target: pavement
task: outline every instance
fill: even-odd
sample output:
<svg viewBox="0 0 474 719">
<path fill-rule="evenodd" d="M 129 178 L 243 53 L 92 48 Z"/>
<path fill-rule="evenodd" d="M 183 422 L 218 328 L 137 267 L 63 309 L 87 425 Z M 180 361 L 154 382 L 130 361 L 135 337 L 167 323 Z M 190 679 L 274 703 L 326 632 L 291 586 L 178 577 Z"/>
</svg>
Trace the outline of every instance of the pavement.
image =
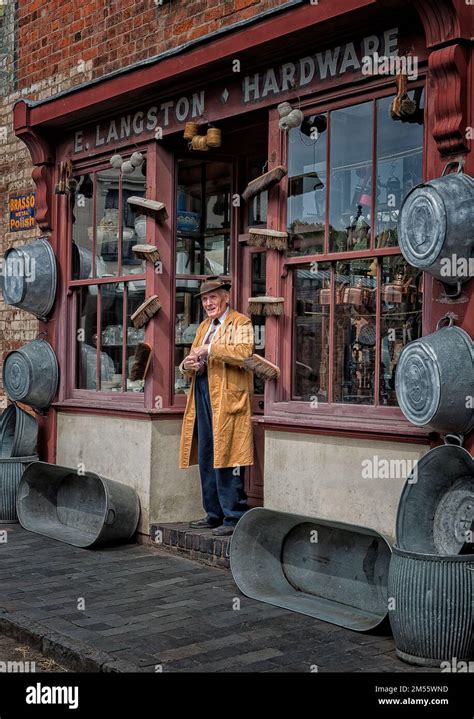
<svg viewBox="0 0 474 719">
<path fill-rule="evenodd" d="M 17 524 L 6 527 L 8 541 L 0 543 L 0 632 L 77 671 L 136 672 L 410 672 L 427 671 L 404 663 L 396 657 L 393 638 L 355 632 L 247 598 L 240 593 L 229 570 L 207 566 L 148 545 L 128 544 L 91 550 L 77 548 L 26 531 Z"/>
</svg>

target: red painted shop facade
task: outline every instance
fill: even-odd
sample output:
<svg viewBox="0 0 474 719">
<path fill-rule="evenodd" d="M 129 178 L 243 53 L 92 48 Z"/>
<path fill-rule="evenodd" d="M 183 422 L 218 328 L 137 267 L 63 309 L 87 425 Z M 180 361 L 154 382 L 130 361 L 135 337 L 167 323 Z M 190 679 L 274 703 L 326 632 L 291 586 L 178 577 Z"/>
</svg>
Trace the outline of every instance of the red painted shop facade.
<svg viewBox="0 0 474 719">
<path fill-rule="evenodd" d="M 61 285 L 50 321 L 41 325 L 59 358 L 60 380 L 59 396 L 41 422 L 42 458 L 52 462 L 73 457 L 72 445 L 91 446 L 93 434 L 102 438 L 90 457 L 122 455 L 125 483 L 134 454 L 128 430 L 161 459 L 151 459 L 141 497 L 148 506 L 148 521 L 183 521 L 199 513 L 196 477 L 177 469 L 177 445 L 187 386 L 178 369 L 203 318 L 197 291 L 205 275 L 223 275 L 232 280 L 232 306 L 247 315 L 248 298 L 263 295 L 285 298 L 283 315 L 253 316 L 256 350 L 282 369 L 278 382 L 255 381 L 254 412 L 255 462 L 246 479 L 251 502 L 297 512 L 304 505 L 311 476 L 347 474 L 344 452 L 380 453 L 386 445 L 393 451 L 422 453 L 440 438 L 410 424 L 399 409 L 394 389 L 398 355 L 407 343 L 434 330 L 439 319 L 449 310 L 471 337 L 474 331 L 472 280 L 463 285 L 462 301 L 445 302 L 442 284 L 405 263 L 397 242 L 397 215 L 405 194 L 424 179 L 438 178 L 449 160 L 463 160 L 465 173 L 474 174 L 468 127 L 473 125 L 472 7 L 463 3 L 425 0 L 412 3 L 343 0 L 327 3 L 305 3 L 214 36 L 36 104 L 19 101 L 14 110 L 15 132 L 29 147 L 35 168 L 37 222 L 56 252 Z M 411 118 L 394 120 L 390 110 L 397 92 L 394 55 L 406 62 Z M 289 171 L 279 184 L 246 202 L 240 196 L 249 181 L 281 164 Z M 287 250 L 266 249 L 247 243 L 252 226 L 289 232 Z M 215 127 L 221 131 L 221 145 L 202 151 L 192 149 L 182 134 L 188 122 L 198 122 L 200 135 Z M 151 344 L 154 358 L 144 385 L 129 377 L 138 343 Z M 162 308 L 143 329 L 135 329 L 129 317 L 149 295 L 158 295 Z M 163 202 L 169 218 L 161 221 L 135 213 L 127 199 L 137 196 Z M 305 114 L 302 125 L 280 130 L 278 105 L 286 100 Z M 71 162 L 76 192 L 56 195 L 60 163 Z M 136 257 L 131 246 L 147 242 L 157 247 L 161 258 L 155 266 Z M 334 515 L 338 498 L 330 493 L 310 510 Z M 370 522 L 362 510 L 346 519 Z M 389 533 L 390 518 L 380 517 L 378 525 Z M 153 483 L 167 500 L 166 507 L 154 494 Z M 298 484 L 298 467 L 308 481 Z M 464 446 L 473 451 L 472 434 Z M 132 153 L 144 156 L 130 164 Z"/>
</svg>

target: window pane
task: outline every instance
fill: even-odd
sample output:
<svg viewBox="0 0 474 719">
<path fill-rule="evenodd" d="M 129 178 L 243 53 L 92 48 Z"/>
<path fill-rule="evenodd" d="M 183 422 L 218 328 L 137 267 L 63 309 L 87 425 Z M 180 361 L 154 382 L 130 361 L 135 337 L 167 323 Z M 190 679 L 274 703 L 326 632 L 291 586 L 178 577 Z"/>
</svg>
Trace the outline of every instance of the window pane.
<svg viewBox="0 0 474 719">
<path fill-rule="evenodd" d="M 175 341 L 175 394 L 183 393 L 189 388 L 190 384 L 178 369 L 182 360 L 188 355 L 198 327 L 204 318 L 202 304 L 200 298 L 195 296 L 199 290 L 200 280 L 178 280 L 176 282 L 176 292 Z"/>
<path fill-rule="evenodd" d="M 398 359 L 403 348 L 407 343 L 420 337 L 422 333 L 422 272 L 408 265 L 401 256 L 384 257 L 382 266 L 381 315 L 381 360 L 380 403 L 386 405 L 397 405 L 395 389 L 395 376 Z"/>
<path fill-rule="evenodd" d="M 365 404 L 374 404 L 376 325 L 375 321 L 376 311 L 376 264 L 370 260 L 355 260 L 336 263 L 336 287 L 334 337 L 334 366 L 333 370 L 334 394 L 334 402 Z"/>
<path fill-rule="evenodd" d="M 119 393 L 122 389 L 122 364 L 123 342 L 123 288 L 121 293 L 118 284 L 100 285 L 102 311 L 101 312 L 101 339 L 102 345 L 100 369 L 100 376 L 101 382 L 100 389 L 107 392 L 114 391 Z"/>
<path fill-rule="evenodd" d="M 289 157 L 288 178 L 288 227 L 290 247 L 288 255 L 293 256 L 320 253 L 324 251 L 326 188 L 326 133 L 324 129 L 326 121 L 326 116 L 322 114 L 319 118 L 320 132 L 312 135 L 304 133 L 301 128 L 294 128 L 289 131 L 288 149 Z"/>
<path fill-rule="evenodd" d="M 268 195 L 268 191 L 265 191 L 246 202 L 247 210 L 247 218 L 248 226 L 250 227 L 267 224 Z M 256 160 L 252 159 L 248 164 L 248 176 L 249 180 L 257 177 L 263 174 L 262 168 L 265 166 L 266 158 L 260 158 Z"/>
<path fill-rule="evenodd" d="M 131 316 L 145 300 L 145 288 L 146 284 L 144 280 L 133 282 L 127 282 L 127 350 L 126 354 L 127 358 L 127 376 L 126 387 L 127 391 L 140 392 L 144 390 L 144 382 L 140 379 L 132 381 L 130 378 L 130 374 L 135 362 L 135 354 L 139 343 L 143 343 L 145 338 L 145 327 L 139 328 L 135 328 L 130 319 Z"/>
<path fill-rule="evenodd" d="M 97 284 L 87 287 L 78 288 L 77 348 L 77 371 L 76 386 L 80 389 L 96 389 L 96 368 L 97 346 Z"/>
<path fill-rule="evenodd" d="M 330 267 L 329 263 L 318 263 L 317 268 L 308 266 L 295 271 L 294 290 L 295 304 L 294 308 L 295 318 L 293 357 L 293 369 L 292 398 L 307 401 L 316 401 L 327 402 L 328 395 L 329 339 L 329 287 Z"/>
<path fill-rule="evenodd" d="M 367 249 L 370 245 L 372 175 L 372 141 L 373 131 L 372 112 L 373 104 L 369 102 L 331 112 L 331 134 L 330 153 L 331 161 L 330 196 L 330 224 L 329 247 L 330 251 L 343 251 Z"/>
<path fill-rule="evenodd" d="M 112 276 L 117 274 L 118 260 L 119 205 L 119 187 L 120 171 L 116 169 L 109 169 L 96 173 L 96 251 L 102 266 L 101 276 Z"/>
<path fill-rule="evenodd" d="M 85 279 L 89 277 L 92 266 L 93 224 L 93 182 L 92 175 L 85 175 L 78 178 L 79 183 L 77 192 L 74 197 L 74 205 L 72 215 L 73 222 L 72 231 L 73 246 L 72 257 L 72 279 Z"/>
<path fill-rule="evenodd" d="M 138 271 L 145 271 L 145 262 L 136 258 L 132 250 L 133 245 L 138 244 L 146 244 L 147 238 L 146 232 L 147 228 L 147 217 L 138 211 L 136 213 L 126 201 L 132 196 L 145 197 L 146 191 L 146 179 L 143 173 L 146 166 L 145 163 L 139 167 L 135 168 L 132 174 L 122 175 L 122 274 L 124 275 Z"/>
<path fill-rule="evenodd" d="M 402 123 L 391 119 L 389 111 L 393 96 L 377 102 L 377 178 L 376 247 L 396 246 L 398 244 L 397 225 L 399 210 L 402 200 L 411 189 L 422 180 L 422 159 L 423 139 L 422 110 L 416 116 L 420 123 Z M 421 90 L 409 93 L 410 98 L 421 95 Z"/>
<path fill-rule="evenodd" d="M 266 252 L 253 252 L 251 256 L 252 266 L 252 281 L 251 296 L 253 297 L 266 295 Z M 254 334 L 254 347 L 255 353 L 263 357 L 265 356 L 265 327 L 266 317 L 259 315 L 252 315 L 252 319 Z M 264 394 L 264 380 L 254 374 L 254 394 Z"/>
<path fill-rule="evenodd" d="M 176 274 L 195 274 L 206 275 L 229 274 L 230 249 L 231 187 L 231 164 L 221 162 L 207 162 L 183 160 L 178 162 L 177 213 L 176 224 L 176 241 L 177 247 Z"/>
</svg>

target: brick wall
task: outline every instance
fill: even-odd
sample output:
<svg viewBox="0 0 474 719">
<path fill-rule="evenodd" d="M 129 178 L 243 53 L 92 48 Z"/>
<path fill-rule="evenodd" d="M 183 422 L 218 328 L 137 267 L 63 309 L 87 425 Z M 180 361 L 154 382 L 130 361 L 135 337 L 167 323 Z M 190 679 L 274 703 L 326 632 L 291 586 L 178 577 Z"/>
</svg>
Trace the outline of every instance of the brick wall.
<svg viewBox="0 0 474 719">
<path fill-rule="evenodd" d="M 285 3 L 287 0 L 115 0 L 75 1 L 62 0 L 0 0 L 0 257 L 9 246 L 30 242 L 41 233 L 35 230 L 9 233 L 8 197 L 17 191 L 35 190 L 31 177 L 31 161 L 25 145 L 14 137 L 12 121 L 13 106 L 19 98 L 43 99 L 74 86 L 134 63 Z M 19 347 L 36 336 L 39 324 L 32 316 L 6 306 L 0 299 L 0 359 L 10 350 Z M 6 400 L 0 380 L 0 407 L 5 406 Z"/>
</svg>

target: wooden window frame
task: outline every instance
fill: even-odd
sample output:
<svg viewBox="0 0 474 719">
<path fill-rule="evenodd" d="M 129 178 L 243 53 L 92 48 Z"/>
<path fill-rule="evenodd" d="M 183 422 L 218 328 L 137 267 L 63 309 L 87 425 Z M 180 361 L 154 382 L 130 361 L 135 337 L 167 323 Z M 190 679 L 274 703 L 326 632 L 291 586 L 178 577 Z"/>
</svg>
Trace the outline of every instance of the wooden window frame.
<svg viewBox="0 0 474 719">
<path fill-rule="evenodd" d="M 398 407 L 380 405 L 377 391 L 374 405 L 335 403 L 321 403 L 316 410 L 309 401 L 291 399 L 292 383 L 293 335 L 294 326 L 293 307 L 294 300 L 293 269 L 314 262 L 334 262 L 350 259 L 368 259 L 399 255 L 399 248 L 374 248 L 375 226 L 371 232 L 371 249 L 341 252 L 328 252 L 328 214 L 329 190 L 326 197 L 325 253 L 298 257 L 286 257 L 281 253 L 271 253 L 267 265 L 267 293 L 284 297 L 284 315 L 278 318 L 267 318 L 266 342 L 267 357 L 282 368 L 279 383 L 266 382 L 265 397 L 265 414 L 261 421 L 276 427 L 283 425 L 290 427 L 304 426 L 329 430 L 350 430 L 395 435 L 403 435 L 426 440 L 429 431 L 414 427 L 407 421 Z M 394 85 L 385 83 L 371 90 L 355 88 L 342 98 L 340 93 L 333 92 L 321 98 L 303 101 L 300 106 L 306 116 L 328 112 L 369 101 L 373 101 L 373 118 L 377 114 L 375 101 L 394 94 Z M 268 227 L 287 228 L 288 175 L 275 188 L 270 190 L 268 208 Z M 288 139 L 278 128 L 279 115 L 276 109 L 271 109 L 269 121 L 269 157 L 274 157 L 274 163 L 288 167 Z M 430 285 L 423 276 L 424 300 L 422 310 L 422 324 L 423 332 L 431 325 L 431 298 Z M 425 117 L 423 140 L 422 178 L 426 177 L 427 157 L 427 122 Z M 376 124 L 373 129 L 372 150 L 372 180 L 377 170 Z M 380 356 L 380 304 L 378 300 L 376 317 L 377 329 L 377 362 Z M 420 78 L 409 88 L 424 87 L 425 95 L 424 103 L 427 107 L 427 86 L 425 74 L 420 74 Z M 334 346 L 330 346 L 329 364 L 332 382 L 333 365 L 332 360 Z M 381 263 L 378 262 L 377 291 L 380 295 Z M 334 284 L 330 310 L 332 319 L 334 312 Z M 375 185 L 372 181 L 372 203 L 374 203 Z M 328 135 L 327 144 L 329 153 L 330 139 Z"/>
</svg>

